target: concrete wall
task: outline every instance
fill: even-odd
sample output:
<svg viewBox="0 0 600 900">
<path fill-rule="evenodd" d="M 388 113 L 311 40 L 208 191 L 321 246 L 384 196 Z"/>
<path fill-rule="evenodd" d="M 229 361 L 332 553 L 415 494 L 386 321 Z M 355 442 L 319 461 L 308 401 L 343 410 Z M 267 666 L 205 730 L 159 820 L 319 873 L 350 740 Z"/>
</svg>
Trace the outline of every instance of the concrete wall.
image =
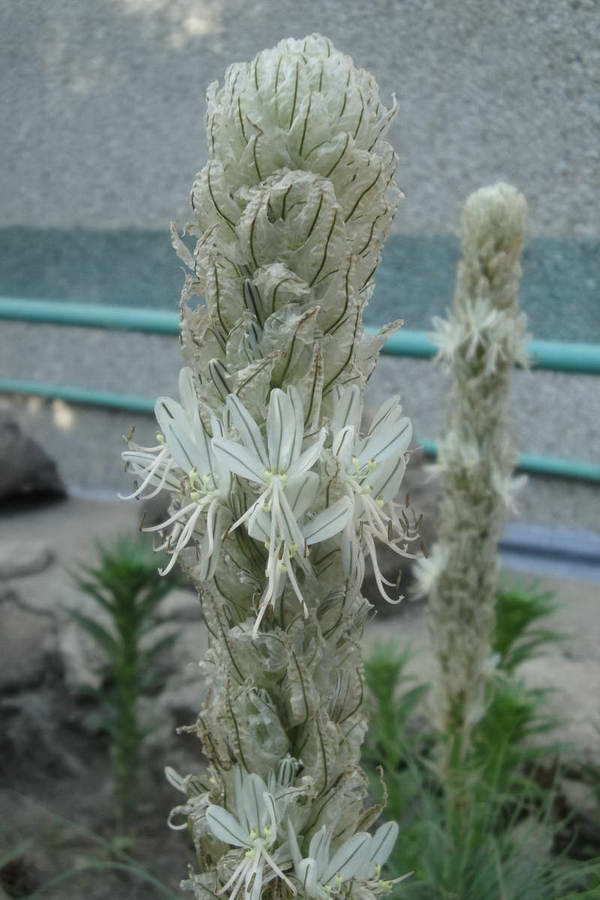
<svg viewBox="0 0 600 900">
<path fill-rule="evenodd" d="M 442 233 L 453 230 L 461 203 L 469 192 L 487 182 L 506 178 L 525 191 L 531 204 L 533 233 L 549 236 L 597 237 L 599 233 L 600 139 L 600 4 L 595 0 L 255 0 L 0 0 L 0 199 L 0 224 L 58 227 L 166 228 L 171 217 L 185 217 L 189 186 L 205 155 L 203 125 L 205 88 L 231 61 L 244 60 L 284 37 L 321 31 L 377 76 L 385 97 L 396 91 L 401 111 L 391 137 L 401 156 L 400 181 L 408 197 L 396 225 L 404 233 Z"/>
</svg>

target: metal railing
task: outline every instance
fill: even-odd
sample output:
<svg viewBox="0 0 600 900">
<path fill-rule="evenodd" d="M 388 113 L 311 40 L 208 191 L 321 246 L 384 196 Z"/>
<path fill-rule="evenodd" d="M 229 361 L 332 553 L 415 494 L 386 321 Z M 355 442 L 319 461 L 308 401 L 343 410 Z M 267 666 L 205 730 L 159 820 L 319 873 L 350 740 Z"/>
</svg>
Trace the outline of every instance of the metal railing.
<svg viewBox="0 0 600 900">
<path fill-rule="evenodd" d="M 0 298 L 0 319 L 66 326 L 127 330 L 177 336 L 179 332 L 179 316 L 175 313 L 167 311 L 69 303 L 60 301 L 30 300 L 15 298 Z M 155 403 L 148 398 L 88 390 L 77 387 L 49 385 L 22 379 L 0 378 L 0 392 L 38 396 L 81 404 L 139 413 L 151 413 Z M 600 345 L 535 340 L 527 346 L 532 368 L 576 374 L 600 375 Z M 518 468 L 527 472 L 595 482 L 600 482 L 600 464 L 577 460 L 556 459 L 530 454 L 523 454 L 519 457 Z M 382 350 L 387 355 L 428 359 L 435 355 L 436 349 L 424 331 L 402 331 L 387 340 Z M 427 454 L 435 455 L 438 450 L 434 441 L 419 438 L 418 443 Z M 371 334 L 375 333 L 375 329 L 367 329 Z"/>
</svg>

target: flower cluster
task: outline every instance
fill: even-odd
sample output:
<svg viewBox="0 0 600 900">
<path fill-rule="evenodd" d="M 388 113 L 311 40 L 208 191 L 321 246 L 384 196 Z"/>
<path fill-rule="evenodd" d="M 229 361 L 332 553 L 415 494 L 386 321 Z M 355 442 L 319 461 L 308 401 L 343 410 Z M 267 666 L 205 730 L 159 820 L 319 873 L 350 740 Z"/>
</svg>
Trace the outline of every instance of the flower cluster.
<svg viewBox="0 0 600 900">
<path fill-rule="evenodd" d="M 310 546 L 338 536 L 347 576 L 364 573 L 364 552 L 369 553 L 380 592 L 389 602 L 396 602 L 387 595 L 377 560 L 374 538 L 402 555 L 408 555 L 408 541 L 415 537 L 407 523 L 400 523 L 393 502 L 398 493 L 407 462 L 407 451 L 413 434 L 410 420 L 402 416 L 398 399 L 386 401 L 376 413 L 367 435 L 361 438 L 362 397 L 357 386 L 335 389 L 335 412 L 330 423 L 311 438 L 305 438 L 303 402 L 297 388 L 271 390 L 264 439 L 259 425 L 236 394 L 226 395 L 222 420 L 207 409 L 202 410 L 210 422 L 210 432 L 204 424 L 191 370 L 185 367 L 180 374 L 180 404 L 169 398 L 159 398 L 154 411 L 161 430 L 156 447 L 136 446 L 122 454 L 126 462 L 141 482 L 131 496 L 149 499 L 162 489 L 172 493 L 176 510 L 163 522 L 145 530 L 168 533 L 160 547 L 172 555 L 164 573 L 170 570 L 183 550 L 193 542 L 197 557 L 195 575 L 204 582 L 215 572 L 225 530 L 229 535 L 244 524 L 249 537 L 265 546 L 268 552 L 265 574 L 267 581 L 255 621 L 256 634 L 267 608 L 279 598 L 288 579 L 306 616 L 309 612 L 295 572 L 314 577 L 309 558 Z M 340 489 L 344 495 L 324 507 L 320 491 L 325 482 L 326 495 Z M 334 475 L 326 475 L 328 459 L 335 462 Z M 234 509 L 244 511 L 233 521 Z M 320 462 L 324 475 L 314 471 Z"/>
<path fill-rule="evenodd" d="M 462 757 L 468 752 L 470 732 L 485 710 L 486 690 L 493 664 L 491 641 L 494 624 L 497 577 L 496 550 L 505 511 L 513 502 L 515 453 L 508 418 L 508 402 L 511 370 L 515 362 L 525 364 L 524 336 L 525 320 L 518 303 L 520 264 L 527 202 L 516 189 L 503 183 L 477 191 L 468 198 L 463 215 L 463 258 L 459 267 L 454 305 L 446 320 L 437 320 L 434 338 L 451 377 L 447 435 L 440 444 L 438 467 L 446 486 L 440 511 L 439 538 L 428 561 L 420 563 L 419 575 L 423 592 L 429 594 L 430 630 L 439 671 L 433 694 L 434 725 L 457 739 Z"/>
<path fill-rule="evenodd" d="M 397 156 L 384 137 L 396 109 L 382 104 L 374 79 L 318 34 L 302 40 L 289 40 L 227 70 L 223 87 L 209 87 L 207 123 L 209 158 L 192 187 L 194 219 L 181 237 L 173 228 L 173 245 L 188 269 L 181 307 L 184 367 L 179 378 L 180 402 L 164 397 L 157 401 L 158 444 L 149 448 L 132 443 L 123 457 L 138 483 L 131 497 L 151 497 L 164 490 L 171 498 L 168 517 L 148 530 L 160 532 L 172 566 L 179 562 L 197 585 L 211 642 L 202 666 L 205 688 L 195 729 L 210 763 L 207 786 L 169 772 L 170 782 L 188 797 L 175 814 L 185 816 L 197 850 L 199 869 L 184 884 L 198 897 L 243 894 L 247 898 L 288 895 L 369 897 L 390 889 L 379 877 L 398 830 L 392 823 L 368 834 L 381 810 L 363 810 L 368 785 L 358 763 L 366 727 L 360 637 L 371 605 L 360 594 L 367 560 L 371 563 L 382 596 L 395 603 L 377 560 L 378 544 L 407 557 L 417 529 L 397 500 L 408 458 L 412 429 L 397 399 L 385 400 L 365 433 L 361 429 L 364 390 L 386 336 L 401 323 L 393 323 L 375 337 L 365 335 L 361 318 L 400 193 L 393 182 Z"/>
</svg>

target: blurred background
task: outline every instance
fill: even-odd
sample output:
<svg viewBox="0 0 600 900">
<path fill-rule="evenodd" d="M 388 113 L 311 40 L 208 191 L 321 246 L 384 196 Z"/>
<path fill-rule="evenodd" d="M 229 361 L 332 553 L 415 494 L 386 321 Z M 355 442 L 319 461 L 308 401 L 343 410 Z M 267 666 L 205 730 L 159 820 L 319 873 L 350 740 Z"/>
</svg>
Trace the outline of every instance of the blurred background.
<svg viewBox="0 0 600 900">
<path fill-rule="evenodd" d="M 514 375 L 514 419 L 527 484 L 520 494 L 520 516 L 511 516 L 501 549 L 506 566 L 546 578 L 569 600 L 567 626 L 580 630 L 576 649 L 552 662 L 556 680 L 571 684 L 571 697 L 600 696 L 600 207 L 600 8 L 596 0 L 325 0 L 0 0 L 0 568 L 5 675 L 0 687 L 9 697 L 10 745 L 25 748 L 43 715 L 33 707 L 28 723 L 14 714 L 14 697 L 47 678 L 46 660 L 57 657 L 71 687 L 86 681 L 90 667 L 73 628 L 54 640 L 47 615 L 80 596 L 64 573 L 73 562 L 92 555 L 94 537 L 108 538 L 137 524 L 139 507 L 113 501 L 129 485 L 119 458 L 123 436 L 134 424 L 141 443 L 156 430 L 148 412 L 158 394 L 174 394 L 180 362 L 175 316 L 184 275 L 168 237 L 171 220 L 183 227 L 189 217 L 188 196 L 195 173 L 205 164 L 205 90 L 226 68 L 285 38 L 319 31 L 375 75 L 386 103 L 395 92 L 400 110 L 389 137 L 400 157 L 398 178 L 405 195 L 386 249 L 366 319 L 370 327 L 403 317 L 407 334 L 405 355 L 384 357 L 369 389 L 371 404 L 399 390 L 426 456 L 444 428 L 445 380 L 431 360 L 426 338 L 433 315 L 443 315 L 452 301 L 460 212 L 468 193 L 498 180 L 511 182 L 525 194 L 531 211 L 521 296 L 539 366 Z M 180 677 L 161 709 L 176 725 L 186 720 Z M 597 750 L 597 702 L 573 715 Z M 435 492 L 422 477 L 414 486 L 435 532 Z M 182 667 L 199 657 L 199 630 L 178 653 Z M 194 622 L 185 591 L 171 608 Z M 67 494 L 69 499 L 48 507 L 37 501 Z M 193 694 L 197 670 L 185 669 Z"/>
</svg>

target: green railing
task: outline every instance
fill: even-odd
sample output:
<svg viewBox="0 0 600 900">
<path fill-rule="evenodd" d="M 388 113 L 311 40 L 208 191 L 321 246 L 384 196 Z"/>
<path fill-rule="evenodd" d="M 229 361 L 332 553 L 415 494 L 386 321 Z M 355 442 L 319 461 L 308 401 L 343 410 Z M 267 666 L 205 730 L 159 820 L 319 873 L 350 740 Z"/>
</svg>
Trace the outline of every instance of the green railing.
<svg viewBox="0 0 600 900">
<path fill-rule="evenodd" d="M 42 300 L 26 300 L 15 298 L 0 298 L 0 319 L 24 321 L 46 324 L 108 329 L 129 330 L 176 336 L 179 332 L 179 317 L 175 312 L 125 307 L 92 305 Z M 600 374 L 600 344 L 590 344 L 534 340 L 528 346 L 533 368 L 578 374 Z M 432 358 L 437 350 L 429 340 L 426 332 L 403 330 L 387 340 L 382 352 L 392 355 L 420 358 Z"/>
<path fill-rule="evenodd" d="M 87 305 L 53 301 L 0 298 L 0 319 L 67 326 L 129 330 L 176 336 L 179 332 L 179 320 L 176 312 L 109 306 Z M 40 396 L 80 404 L 147 414 L 153 410 L 153 401 L 147 398 L 87 390 L 77 387 L 48 385 L 21 379 L 0 378 L 0 392 Z M 600 375 L 600 345 L 545 341 L 531 341 L 528 348 L 533 368 L 575 374 Z M 556 459 L 523 453 L 519 458 L 518 468 L 526 472 L 600 482 L 600 464 L 576 460 Z M 389 355 L 428 359 L 435 355 L 436 349 L 424 331 L 402 331 L 387 340 L 381 352 Z M 427 454 L 435 455 L 437 451 L 435 442 L 421 438 L 418 443 Z"/>
</svg>

